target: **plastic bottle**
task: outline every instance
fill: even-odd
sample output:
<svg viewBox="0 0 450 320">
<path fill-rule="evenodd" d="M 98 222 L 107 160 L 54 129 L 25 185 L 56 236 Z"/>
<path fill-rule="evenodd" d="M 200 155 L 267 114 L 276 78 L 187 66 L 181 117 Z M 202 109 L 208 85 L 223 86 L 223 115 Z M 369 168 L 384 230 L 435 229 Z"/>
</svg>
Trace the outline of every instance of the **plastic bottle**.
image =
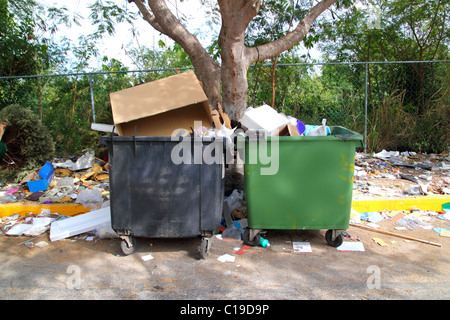
<svg viewBox="0 0 450 320">
<path fill-rule="evenodd" d="M 263 238 L 262 236 L 260 239 L 260 241 L 259 245 L 265 248 L 269 246 L 270 246 L 270 244 L 268 240 Z"/>
</svg>

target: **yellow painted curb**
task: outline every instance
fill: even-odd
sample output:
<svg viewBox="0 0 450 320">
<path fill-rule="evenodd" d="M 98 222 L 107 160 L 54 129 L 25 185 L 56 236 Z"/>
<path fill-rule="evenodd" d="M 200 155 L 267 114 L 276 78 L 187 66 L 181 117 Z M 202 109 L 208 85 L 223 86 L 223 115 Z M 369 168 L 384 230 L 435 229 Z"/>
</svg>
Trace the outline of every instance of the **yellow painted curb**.
<svg viewBox="0 0 450 320">
<path fill-rule="evenodd" d="M 421 210 L 436 211 L 442 211 L 442 204 L 450 202 L 450 196 L 442 195 L 435 195 L 431 196 L 423 196 L 412 198 L 390 199 L 364 200 L 352 200 L 352 208 L 358 212 L 362 212 L 381 211 L 386 210 L 390 211 L 397 210 L 406 210 L 410 209 L 414 207 Z"/>
<path fill-rule="evenodd" d="M 26 215 L 32 212 L 36 214 L 40 214 L 42 209 L 50 209 L 50 213 L 59 213 L 60 215 L 73 216 L 91 211 L 93 208 L 87 208 L 80 204 L 73 203 L 49 204 L 22 203 L 21 203 L 9 203 L 5 204 L 0 204 L 0 217 L 9 216 L 17 213 L 22 216 Z"/>
</svg>

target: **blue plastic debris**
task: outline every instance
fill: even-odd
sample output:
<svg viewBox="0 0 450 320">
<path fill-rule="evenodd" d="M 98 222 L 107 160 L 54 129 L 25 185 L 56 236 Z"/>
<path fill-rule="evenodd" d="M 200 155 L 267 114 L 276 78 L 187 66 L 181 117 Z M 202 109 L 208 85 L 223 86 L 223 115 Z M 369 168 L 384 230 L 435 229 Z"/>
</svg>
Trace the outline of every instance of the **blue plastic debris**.
<svg viewBox="0 0 450 320">
<path fill-rule="evenodd" d="M 38 173 L 38 175 L 43 179 L 37 180 L 35 180 L 27 182 L 28 188 L 30 192 L 34 192 L 43 191 L 47 190 L 52 179 L 54 171 L 54 167 L 53 166 L 50 162 L 46 162 L 46 163 L 41 169 Z"/>
</svg>

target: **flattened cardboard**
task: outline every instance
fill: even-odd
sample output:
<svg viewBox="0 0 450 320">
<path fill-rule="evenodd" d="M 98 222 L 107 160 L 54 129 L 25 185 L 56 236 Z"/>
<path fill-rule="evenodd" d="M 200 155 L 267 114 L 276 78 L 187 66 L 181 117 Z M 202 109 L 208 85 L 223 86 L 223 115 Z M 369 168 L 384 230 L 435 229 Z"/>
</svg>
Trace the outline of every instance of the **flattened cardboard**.
<svg viewBox="0 0 450 320">
<path fill-rule="evenodd" d="M 201 121 L 203 126 L 208 127 L 212 126 L 212 121 L 210 108 L 205 94 L 200 84 L 193 71 L 189 71 L 169 77 L 136 86 L 116 92 L 110 94 L 111 104 L 114 123 L 119 134 L 127 136 L 134 135 L 136 127 L 136 133 L 141 136 L 170 136 L 174 130 L 182 128 L 188 130 L 194 127 L 194 121 Z"/>
</svg>

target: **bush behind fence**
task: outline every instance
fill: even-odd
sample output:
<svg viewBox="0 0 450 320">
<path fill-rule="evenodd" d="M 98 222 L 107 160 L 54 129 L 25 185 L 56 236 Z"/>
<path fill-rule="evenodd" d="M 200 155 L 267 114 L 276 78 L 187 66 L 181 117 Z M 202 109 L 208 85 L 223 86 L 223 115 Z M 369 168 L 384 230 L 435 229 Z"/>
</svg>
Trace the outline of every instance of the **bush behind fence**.
<svg viewBox="0 0 450 320">
<path fill-rule="evenodd" d="M 259 65 L 250 68 L 248 75 L 249 83 L 248 106 L 257 106 L 267 103 L 280 112 L 293 116 L 307 124 L 320 124 L 323 118 L 327 118 L 327 124 L 343 126 L 364 135 L 366 152 L 377 152 L 383 149 L 390 150 L 441 153 L 449 147 L 450 101 L 450 61 L 431 61 L 427 62 L 383 62 L 296 64 Z M 109 94 L 132 86 L 172 75 L 189 68 L 179 69 L 138 70 L 134 71 L 120 70 L 102 72 L 31 76 L 0 77 L 0 110 L 11 104 L 17 103 L 34 111 L 48 128 L 55 142 L 56 150 L 59 155 L 74 155 L 81 152 L 84 148 L 98 145 L 100 133 L 90 130 L 92 122 L 113 124 Z"/>
</svg>

